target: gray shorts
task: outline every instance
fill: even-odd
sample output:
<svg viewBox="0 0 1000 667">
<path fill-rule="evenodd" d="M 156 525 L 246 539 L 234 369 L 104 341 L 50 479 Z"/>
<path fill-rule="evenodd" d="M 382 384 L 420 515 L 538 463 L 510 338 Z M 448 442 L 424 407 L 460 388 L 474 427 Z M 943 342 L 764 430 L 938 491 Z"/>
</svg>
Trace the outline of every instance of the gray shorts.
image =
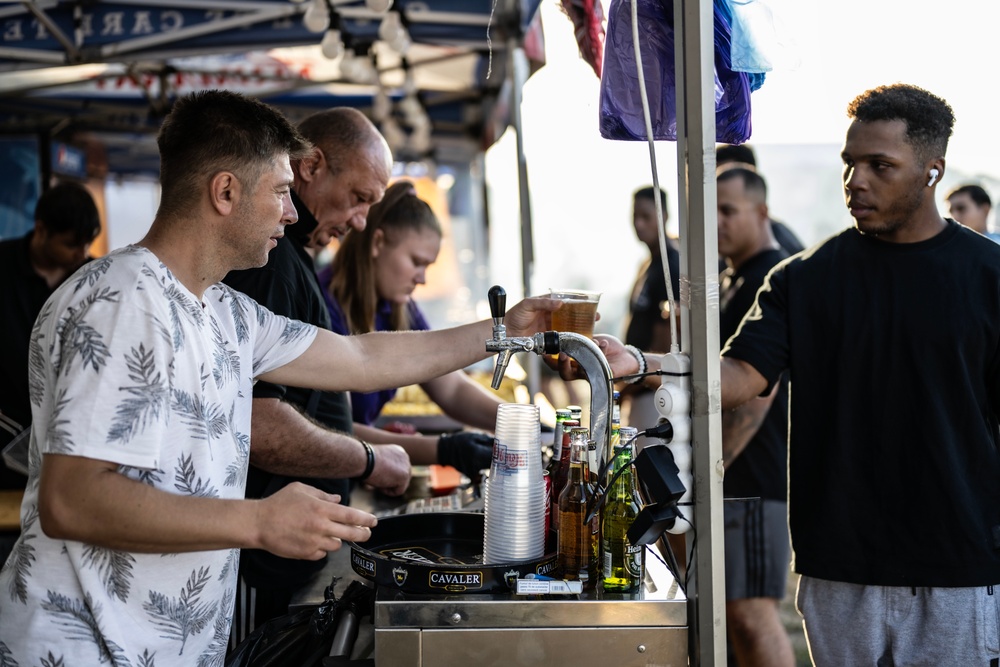
<svg viewBox="0 0 1000 667">
<path fill-rule="evenodd" d="M 785 596 L 790 558 L 790 547 L 787 523 L 787 504 L 779 501 L 756 499 L 742 500 L 725 500 L 724 506 L 726 600 L 757 598 L 771 598 L 780 600 Z"/>
<path fill-rule="evenodd" d="M 801 576 L 796 597 L 796 607 L 802 616 L 813 664 L 817 667 L 836 667 L 848 665 L 867 665 L 875 667 L 994 667 L 1000 655 L 1000 586 L 969 588 L 926 588 L 867 586 L 825 580 Z"/>
</svg>

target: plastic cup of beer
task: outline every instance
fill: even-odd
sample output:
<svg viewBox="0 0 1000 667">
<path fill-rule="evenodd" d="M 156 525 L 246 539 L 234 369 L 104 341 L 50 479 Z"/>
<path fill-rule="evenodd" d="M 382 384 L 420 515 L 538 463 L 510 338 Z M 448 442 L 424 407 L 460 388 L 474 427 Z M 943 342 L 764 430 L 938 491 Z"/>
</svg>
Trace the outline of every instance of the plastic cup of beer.
<svg viewBox="0 0 1000 667">
<path fill-rule="evenodd" d="M 597 311 L 601 293 L 581 290 L 557 289 L 550 288 L 549 292 L 551 298 L 562 301 L 563 305 L 557 310 L 552 312 L 552 329 L 558 332 L 573 332 L 589 338 L 593 337 Z"/>
</svg>

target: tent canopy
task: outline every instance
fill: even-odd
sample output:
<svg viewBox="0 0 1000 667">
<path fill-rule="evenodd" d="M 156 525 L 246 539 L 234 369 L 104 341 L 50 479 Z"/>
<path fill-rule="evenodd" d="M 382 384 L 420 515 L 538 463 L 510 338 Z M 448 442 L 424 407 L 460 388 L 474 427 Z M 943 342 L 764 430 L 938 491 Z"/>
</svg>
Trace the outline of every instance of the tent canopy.
<svg viewBox="0 0 1000 667">
<path fill-rule="evenodd" d="M 508 78 L 507 48 L 511 43 L 524 44 L 540 60 L 541 42 L 536 0 L 487 0 L 395 0 L 391 9 L 409 48 L 393 48 L 380 30 L 387 15 L 370 9 L 363 0 L 268 0 L 136 0 L 102 1 L 33 0 L 0 7 L 0 134 L 38 134 L 63 141 L 84 135 L 97 138 L 107 149 L 108 169 L 114 173 L 156 172 L 156 150 L 151 136 L 178 96 L 202 89 L 225 88 L 254 95 L 282 109 L 294 121 L 318 109 L 347 105 L 362 109 L 379 124 L 399 159 L 465 160 L 493 142 L 507 120 L 496 115 L 505 105 L 496 103 Z M 349 55 L 331 60 L 323 55 L 319 42 L 332 30 Z"/>
</svg>

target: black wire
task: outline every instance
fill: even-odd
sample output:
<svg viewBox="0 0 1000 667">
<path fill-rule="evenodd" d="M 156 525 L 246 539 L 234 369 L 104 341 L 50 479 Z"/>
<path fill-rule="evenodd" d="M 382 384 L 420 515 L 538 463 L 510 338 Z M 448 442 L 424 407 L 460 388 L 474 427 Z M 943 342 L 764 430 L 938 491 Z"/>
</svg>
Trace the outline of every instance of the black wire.
<svg viewBox="0 0 1000 667">
<path fill-rule="evenodd" d="M 654 371 L 649 371 L 612 378 L 612 382 L 627 382 L 651 376 L 682 377 L 689 377 L 692 375 L 690 372 L 682 373 L 660 370 L 652 370 Z"/>
<path fill-rule="evenodd" d="M 682 513 L 678 512 L 678 518 L 682 519 L 691 527 L 692 539 L 686 564 L 685 575 L 684 590 L 689 585 L 692 561 L 693 561 L 696 544 L 696 540 L 697 534 L 693 523 L 685 517 Z M 689 503 L 677 503 L 680 505 L 693 506 L 693 503 L 687 502 Z"/>
<path fill-rule="evenodd" d="M 656 549 L 649 549 L 666 568 L 670 571 L 678 585 L 678 587 L 684 596 L 687 597 L 686 588 L 686 582 L 682 582 L 680 577 L 679 566 L 672 548 L 668 540 L 664 539 L 663 542 L 666 548 L 666 554 L 669 564 L 665 562 Z"/>
<path fill-rule="evenodd" d="M 635 458 L 630 459 L 627 465 L 623 465 L 612 477 L 606 486 L 601 487 L 601 480 L 606 476 L 608 468 L 620 454 L 621 450 L 628 446 L 638 438 L 644 434 L 644 432 L 639 432 L 623 444 L 619 446 L 614 454 L 609 460 L 605 462 L 597 476 L 597 481 L 594 494 L 588 508 L 584 523 L 585 525 L 591 521 L 596 513 L 602 508 L 605 502 L 608 492 L 627 467 L 631 466 L 634 462 Z"/>
<path fill-rule="evenodd" d="M 618 382 L 627 382 L 651 376 L 660 375 L 677 375 L 660 370 L 655 370 L 653 371 L 649 371 L 612 378 L 611 381 L 615 383 Z"/>
</svg>

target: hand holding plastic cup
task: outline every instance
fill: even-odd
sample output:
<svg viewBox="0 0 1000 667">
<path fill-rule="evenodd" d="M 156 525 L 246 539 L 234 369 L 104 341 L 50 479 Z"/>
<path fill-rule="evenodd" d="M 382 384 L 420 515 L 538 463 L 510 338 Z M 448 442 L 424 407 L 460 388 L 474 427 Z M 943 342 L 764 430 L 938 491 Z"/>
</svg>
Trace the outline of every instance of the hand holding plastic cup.
<svg viewBox="0 0 1000 667">
<path fill-rule="evenodd" d="M 563 305 L 558 309 L 552 312 L 552 328 L 558 332 L 573 332 L 589 338 L 593 338 L 598 305 L 602 293 L 582 290 L 556 289 L 550 288 L 549 292 L 551 298 L 562 301 Z"/>
</svg>

